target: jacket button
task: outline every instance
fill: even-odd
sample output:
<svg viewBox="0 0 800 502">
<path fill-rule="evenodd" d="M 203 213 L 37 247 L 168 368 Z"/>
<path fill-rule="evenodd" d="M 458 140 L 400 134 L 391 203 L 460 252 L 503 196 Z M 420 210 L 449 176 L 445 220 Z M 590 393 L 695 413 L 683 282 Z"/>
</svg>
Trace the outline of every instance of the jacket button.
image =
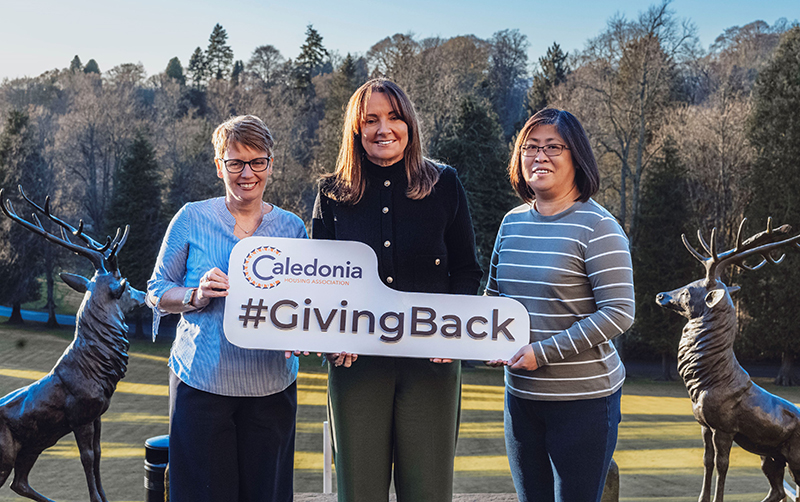
<svg viewBox="0 0 800 502">
<path fill-rule="evenodd" d="M 384 186 L 389 187 L 391 185 L 391 181 L 389 180 L 385 180 L 384 182 Z"/>
<path fill-rule="evenodd" d="M 388 240 L 384 242 L 384 247 L 390 247 L 391 243 Z"/>
<path fill-rule="evenodd" d="M 385 214 L 389 212 L 389 208 L 387 207 L 383 207 L 382 212 Z"/>
<path fill-rule="evenodd" d="M 440 265 L 441 261 L 441 260 L 437 258 L 435 261 L 435 265 L 438 265 L 436 266 Z"/>
<path fill-rule="evenodd" d="M 390 276 L 389 275 L 386 279 L 387 284 L 388 283 L 392 283 L 393 282 L 393 278 Z"/>
</svg>

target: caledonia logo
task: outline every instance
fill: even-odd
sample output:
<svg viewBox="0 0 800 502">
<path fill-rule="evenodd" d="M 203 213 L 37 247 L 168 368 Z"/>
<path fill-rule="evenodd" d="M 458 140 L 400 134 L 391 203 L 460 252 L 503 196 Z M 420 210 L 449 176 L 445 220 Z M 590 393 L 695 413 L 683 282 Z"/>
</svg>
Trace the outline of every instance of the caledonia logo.
<svg viewBox="0 0 800 502">
<path fill-rule="evenodd" d="M 293 262 L 290 256 L 282 254 L 279 249 L 269 246 L 262 246 L 252 250 L 245 258 L 243 264 L 243 272 L 247 281 L 255 287 L 263 289 L 271 289 L 286 281 L 300 283 L 313 283 L 348 286 L 350 279 L 361 279 L 363 274 L 362 267 L 352 265 L 349 260 L 342 264 L 333 264 L 321 263 L 317 257 L 306 263 Z"/>
</svg>

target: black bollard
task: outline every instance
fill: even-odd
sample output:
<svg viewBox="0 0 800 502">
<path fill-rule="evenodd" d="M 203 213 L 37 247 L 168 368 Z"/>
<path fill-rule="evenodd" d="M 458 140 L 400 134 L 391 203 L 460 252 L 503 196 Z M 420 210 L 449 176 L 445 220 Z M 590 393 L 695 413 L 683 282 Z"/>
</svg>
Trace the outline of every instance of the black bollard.
<svg viewBox="0 0 800 502">
<path fill-rule="evenodd" d="M 169 456 L 169 435 L 162 435 L 147 439 L 145 443 L 145 461 L 144 465 L 145 471 L 144 479 L 145 493 L 145 502 L 165 502 L 165 471 L 167 467 Z"/>
</svg>

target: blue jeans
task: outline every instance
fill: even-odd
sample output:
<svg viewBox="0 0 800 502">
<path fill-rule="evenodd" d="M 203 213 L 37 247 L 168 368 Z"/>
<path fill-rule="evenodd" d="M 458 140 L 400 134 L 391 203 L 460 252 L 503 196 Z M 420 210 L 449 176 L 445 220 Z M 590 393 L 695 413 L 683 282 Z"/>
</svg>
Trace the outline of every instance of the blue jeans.
<svg viewBox="0 0 800 502">
<path fill-rule="evenodd" d="M 295 382 L 282 392 L 262 397 L 231 397 L 214 394 L 195 389 L 178 380 L 175 389 L 175 403 L 171 419 L 169 453 L 170 485 L 170 501 L 177 502 L 291 502 L 293 498 L 293 472 L 297 399 Z"/>
<path fill-rule="evenodd" d="M 606 398 L 569 401 L 540 401 L 518 398 L 506 392 L 504 420 L 506 447 L 513 480 L 520 502 L 600 502 L 608 468 L 616 445 L 618 426 L 621 419 L 620 405 L 621 389 Z"/>
</svg>

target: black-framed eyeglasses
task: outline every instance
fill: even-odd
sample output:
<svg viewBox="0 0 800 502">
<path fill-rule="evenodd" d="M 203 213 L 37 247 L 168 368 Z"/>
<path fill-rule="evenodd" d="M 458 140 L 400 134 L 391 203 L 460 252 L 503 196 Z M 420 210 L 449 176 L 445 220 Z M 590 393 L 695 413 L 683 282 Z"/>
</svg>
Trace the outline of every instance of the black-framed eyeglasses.
<svg viewBox="0 0 800 502">
<path fill-rule="evenodd" d="M 232 174 L 241 173 L 244 169 L 245 165 L 249 165 L 253 172 L 263 172 L 268 168 L 272 159 L 272 156 L 268 157 L 256 158 L 246 162 L 238 159 L 221 159 L 223 162 L 227 171 Z"/>
<path fill-rule="evenodd" d="M 555 157 L 561 155 L 565 149 L 570 150 L 566 145 L 554 144 L 549 144 L 541 146 L 533 145 L 525 145 L 521 146 L 520 150 L 522 157 L 535 157 L 540 149 L 542 151 L 549 157 Z"/>
</svg>

